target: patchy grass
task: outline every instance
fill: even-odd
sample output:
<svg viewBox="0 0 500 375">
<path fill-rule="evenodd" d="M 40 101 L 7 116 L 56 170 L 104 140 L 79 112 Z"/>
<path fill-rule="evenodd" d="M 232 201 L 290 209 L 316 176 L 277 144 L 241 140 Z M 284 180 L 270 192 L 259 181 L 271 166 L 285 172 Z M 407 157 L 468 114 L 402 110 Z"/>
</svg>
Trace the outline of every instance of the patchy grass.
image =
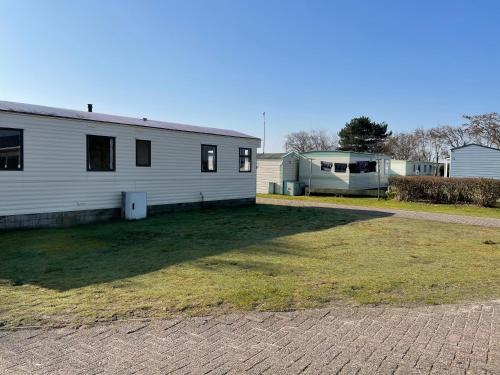
<svg viewBox="0 0 500 375">
<path fill-rule="evenodd" d="M 500 218 L 500 208 L 495 208 L 479 207 L 471 205 L 459 205 L 437 204 L 414 202 L 405 202 L 389 199 L 385 199 L 377 200 L 377 198 L 367 197 L 347 197 L 325 196 L 291 196 L 275 194 L 259 194 L 258 197 L 265 198 L 313 201 L 319 202 L 340 204 L 369 207 L 406 210 L 415 211 L 424 211 L 438 213 L 457 215 Z"/>
<path fill-rule="evenodd" d="M 486 228 L 390 218 L 388 214 L 361 215 L 345 210 L 259 205 L 252 207 L 169 214 L 137 222 L 120 222 L 63 229 L 20 231 L 0 233 L 0 321 L 7 326 L 39 324 L 75 324 L 134 317 L 168 317 L 181 314 L 189 315 L 212 314 L 233 310 L 286 310 L 319 306 L 335 301 L 364 303 L 413 304 L 432 304 L 481 299 L 498 298 L 500 294 L 500 232 L 497 228 Z"/>
</svg>

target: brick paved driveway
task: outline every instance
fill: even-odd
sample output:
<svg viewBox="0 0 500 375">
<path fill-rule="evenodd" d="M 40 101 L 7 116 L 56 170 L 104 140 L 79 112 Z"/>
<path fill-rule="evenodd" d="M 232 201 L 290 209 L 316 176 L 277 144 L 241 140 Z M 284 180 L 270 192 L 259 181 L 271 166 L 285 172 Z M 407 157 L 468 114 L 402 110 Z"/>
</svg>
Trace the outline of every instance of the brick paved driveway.
<svg viewBox="0 0 500 375">
<path fill-rule="evenodd" d="M 457 215 L 454 215 L 428 212 L 401 210 L 397 209 L 379 208 L 357 206 L 310 201 L 263 198 L 257 197 L 257 203 L 262 204 L 267 204 L 300 207 L 315 207 L 334 208 L 367 214 L 374 213 L 387 213 L 391 214 L 395 217 L 435 221 L 449 223 L 484 226 L 489 227 L 500 227 L 500 219 L 492 218 Z"/>
<path fill-rule="evenodd" d="M 36 329 L 25 329 L 14 331 L 0 331 L 0 374 L 132 374 L 201 373 L 220 374 L 228 373 L 311 374 L 329 373 L 354 374 L 358 373 L 435 374 L 489 374 L 500 373 L 500 301 L 483 304 L 450 305 L 410 308 L 378 307 L 352 307 L 344 306 L 287 313 L 259 313 L 235 314 L 226 316 L 145 322 L 120 322 L 88 328 Z"/>
</svg>

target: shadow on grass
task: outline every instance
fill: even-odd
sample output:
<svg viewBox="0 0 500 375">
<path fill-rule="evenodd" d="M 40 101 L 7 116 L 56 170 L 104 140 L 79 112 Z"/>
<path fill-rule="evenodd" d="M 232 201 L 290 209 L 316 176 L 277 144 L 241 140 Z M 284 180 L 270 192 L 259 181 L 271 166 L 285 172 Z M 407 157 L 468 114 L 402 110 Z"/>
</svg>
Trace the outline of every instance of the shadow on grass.
<svg viewBox="0 0 500 375">
<path fill-rule="evenodd" d="M 171 213 L 137 222 L 119 222 L 81 226 L 67 229 L 57 229 L 22 231 L 0 233 L 0 282 L 7 282 L 14 286 L 30 284 L 59 291 L 63 291 L 95 284 L 110 282 L 155 271 L 178 264 L 228 252 L 244 250 L 248 246 L 263 244 L 280 237 L 301 233 L 318 231 L 369 219 L 391 216 L 387 213 L 355 211 L 325 208 L 276 206 L 266 204 L 249 207 Z"/>
</svg>

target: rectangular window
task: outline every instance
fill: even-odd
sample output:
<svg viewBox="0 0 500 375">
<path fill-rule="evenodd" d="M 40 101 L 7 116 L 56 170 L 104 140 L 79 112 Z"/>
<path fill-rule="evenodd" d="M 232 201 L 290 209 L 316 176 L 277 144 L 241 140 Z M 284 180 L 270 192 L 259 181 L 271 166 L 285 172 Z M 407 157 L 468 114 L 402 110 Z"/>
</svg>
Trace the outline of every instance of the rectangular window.
<svg viewBox="0 0 500 375">
<path fill-rule="evenodd" d="M 332 162 L 328 162 L 323 161 L 319 162 L 321 163 L 321 170 L 324 171 L 331 171 L 332 167 L 333 167 L 333 163 Z"/>
<path fill-rule="evenodd" d="M 424 165 L 424 173 L 427 173 L 427 165 Z"/>
<path fill-rule="evenodd" d="M 384 173 L 387 175 L 389 175 L 390 171 L 390 161 L 386 159 L 384 161 Z"/>
<path fill-rule="evenodd" d="M 9 171 L 23 170 L 23 130 L 7 128 L 0 128 L 0 170 L 11 170 Z"/>
<path fill-rule="evenodd" d="M 87 171 L 115 171 L 115 138 L 113 137 L 91 135 L 87 135 Z"/>
<path fill-rule="evenodd" d="M 213 145 L 201 145 L 201 172 L 217 172 L 217 146 Z"/>
<path fill-rule="evenodd" d="M 345 163 L 335 163 L 334 166 L 335 167 L 334 171 L 337 173 L 346 173 L 347 168 L 347 164 Z"/>
<path fill-rule="evenodd" d="M 252 154 L 252 150 L 249 148 L 239 148 L 239 171 L 242 172 L 251 172 Z"/>
<path fill-rule="evenodd" d="M 377 170 L 377 161 L 372 161 L 368 162 L 368 172 L 376 172 Z"/>
<path fill-rule="evenodd" d="M 363 173 L 376 172 L 377 165 L 377 161 L 358 161 L 355 163 L 350 163 L 349 166 L 349 172 L 352 173 Z"/>
<path fill-rule="evenodd" d="M 142 140 L 136 139 L 136 166 L 139 167 L 151 167 L 151 141 L 147 140 Z"/>
</svg>

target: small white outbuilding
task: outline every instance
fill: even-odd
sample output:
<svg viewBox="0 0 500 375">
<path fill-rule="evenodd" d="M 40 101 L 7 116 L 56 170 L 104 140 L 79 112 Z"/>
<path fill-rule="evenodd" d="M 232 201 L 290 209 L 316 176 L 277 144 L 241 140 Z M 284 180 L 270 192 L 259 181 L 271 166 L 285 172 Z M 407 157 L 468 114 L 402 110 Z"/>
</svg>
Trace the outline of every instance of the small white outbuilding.
<svg viewBox="0 0 500 375">
<path fill-rule="evenodd" d="M 467 145 L 451 149 L 449 177 L 476 177 L 500 179 L 500 149 L 474 144 Z"/>
<path fill-rule="evenodd" d="M 120 216 L 123 192 L 146 192 L 148 212 L 154 213 L 192 206 L 254 204 L 256 197 L 256 173 L 255 156 L 261 140 L 236 131 L 187 125 L 96 113 L 91 111 L 80 111 L 0 101 L 0 229 L 11 228 L 66 225 L 107 219 Z"/>
<path fill-rule="evenodd" d="M 294 152 L 290 152 L 286 153 L 275 153 L 257 154 L 257 193 L 262 194 L 284 194 L 284 190 L 286 181 L 298 181 L 298 161 L 300 156 Z"/>
</svg>

